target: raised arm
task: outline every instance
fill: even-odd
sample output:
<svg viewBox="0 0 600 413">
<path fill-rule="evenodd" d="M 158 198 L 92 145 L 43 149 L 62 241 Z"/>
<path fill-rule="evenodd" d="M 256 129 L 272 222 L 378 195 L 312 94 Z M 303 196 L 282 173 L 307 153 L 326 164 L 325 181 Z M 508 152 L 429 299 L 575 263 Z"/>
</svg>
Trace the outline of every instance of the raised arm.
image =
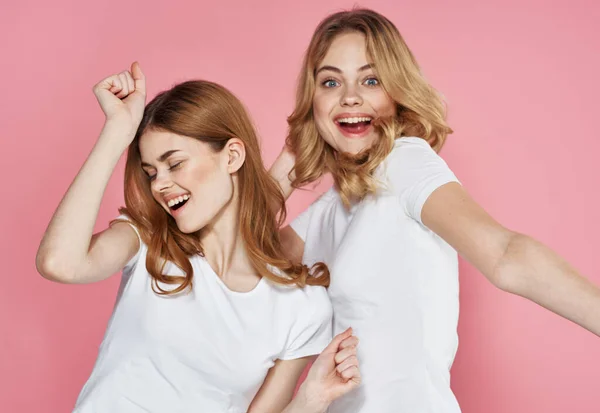
<svg viewBox="0 0 600 413">
<path fill-rule="evenodd" d="M 295 161 L 295 157 L 290 148 L 286 144 L 268 172 L 276 181 L 279 185 L 281 189 L 285 199 L 288 199 L 294 189 L 292 186 L 293 172 Z"/>
<path fill-rule="evenodd" d="M 448 183 L 435 190 L 424 204 L 421 215 L 423 223 L 452 246 L 496 286 L 505 291 L 522 296 L 578 324 L 600 337 L 600 288 L 581 276 L 572 266 L 550 249 L 531 237 L 508 230 L 494 220 L 475 202 L 458 183 Z"/>
<path fill-rule="evenodd" d="M 98 234 L 92 235 L 102 197 L 110 177 L 121 155 L 133 139 L 143 115 L 146 93 L 144 76 L 138 64 L 134 63 L 129 71 L 108 77 L 96 85 L 93 91 L 106 117 L 105 124 L 93 149 L 62 199 L 53 216 L 44 235 L 36 256 L 36 266 L 41 275 L 50 280 L 66 283 L 86 283 L 103 279 L 121 270 L 138 249 L 138 239 L 133 229 L 127 223 L 119 223 Z"/>
<path fill-rule="evenodd" d="M 286 201 L 294 190 L 292 186 L 293 173 L 293 169 L 295 162 L 295 156 L 286 144 L 277 158 L 271 167 L 269 173 L 279 185 Z M 280 237 L 284 253 L 287 259 L 296 262 L 301 262 L 304 249 L 304 242 L 288 224 L 280 230 Z M 279 209 L 279 204 L 273 208 Z"/>
</svg>

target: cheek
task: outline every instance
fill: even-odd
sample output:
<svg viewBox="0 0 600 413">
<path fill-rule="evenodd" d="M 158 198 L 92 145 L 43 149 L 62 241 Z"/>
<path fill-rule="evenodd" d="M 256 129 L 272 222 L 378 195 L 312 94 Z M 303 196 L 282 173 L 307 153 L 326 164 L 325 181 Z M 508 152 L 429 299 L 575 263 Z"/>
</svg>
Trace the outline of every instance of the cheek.
<svg viewBox="0 0 600 413">
<path fill-rule="evenodd" d="M 313 98 L 313 110 L 315 121 L 319 124 L 325 124 L 330 118 L 330 116 L 336 105 L 337 99 L 331 90 L 325 93 L 321 91 L 317 91 Z"/>
<path fill-rule="evenodd" d="M 316 99 L 314 100 L 313 101 L 313 116 L 316 124 L 318 125 L 322 123 L 323 123 L 323 119 L 327 118 L 327 114 L 323 107 L 322 102 Z"/>
<path fill-rule="evenodd" d="M 381 91 L 374 99 L 374 108 L 380 116 L 391 116 L 395 115 L 396 111 L 396 104 L 385 92 Z"/>
<path fill-rule="evenodd" d="M 218 172 L 213 168 L 199 167 L 189 171 L 186 177 L 186 181 L 190 183 L 190 189 L 195 192 L 204 197 L 212 191 L 219 176 Z"/>
<path fill-rule="evenodd" d="M 151 193 L 154 200 L 162 207 L 162 198 L 158 192 L 154 190 L 151 189 Z"/>
<path fill-rule="evenodd" d="M 152 181 L 148 180 L 148 189 L 152 198 L 160 207 L 164 209 L 163 202 L 163 200 L 161 192 L 156 190 L 154 185 Z M 144 189 L 144 193 L 146 191 L 145 187 Z"/>
<path fill-rule="evenodd" d="M 222 171 L 216 167 L 209 170 L 201 170 L 195 171 L 190 189 L 197 201 L 207 212 L 212 213 L 219 209 L 230 199 L 233 192 L 233 188 L 230 175 L 226 171 Z"/>
<path fill-rule="evenodd" d="M 313 99 L 313 115 L 315 124 L 318 132 L 327 143 L 336 148 L 335 141 L 333 135 L 335 131 L 334 128 L 335 126 L 331 120 L 331 113 L 333 109 L 330 100 L 323 97 L 317 98 Z"/>
</svg>

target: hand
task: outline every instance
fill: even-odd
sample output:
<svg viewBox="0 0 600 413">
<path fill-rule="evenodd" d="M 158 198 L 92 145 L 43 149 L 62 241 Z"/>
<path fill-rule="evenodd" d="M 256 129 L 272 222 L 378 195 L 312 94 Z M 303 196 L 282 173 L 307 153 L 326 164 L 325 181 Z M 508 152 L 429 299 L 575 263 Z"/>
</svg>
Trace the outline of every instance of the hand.
<svg viewBox="0 0 600 413">
<path fill-rule="evenodd" d="M 327 406 L 334 400 L 359 386 L 361 382 L 361 378 L 356 355 L 356 350 L 358 343 L 358 338 L 352 335 L 352 328 L 348 329 L 335 337 L 314 362 L 300 390 L 304 394 L 300 395 L 311 405 L 322 407 Z"/>
<path fill-rule="evenodd" d="M 131 71 L 124 71 L 120 73 L 109 77 L 103 80 L 93 87 L 93 91 L 106 117 L 106 124 L 115 124 L 127 131 L 126 135 L 129 139 L 128 144 L 132 141 L 143 116 L 145 106 L 146 90 L 145 77 L 138 63 L 134 62 L 131 67 Z"/>
</svg>

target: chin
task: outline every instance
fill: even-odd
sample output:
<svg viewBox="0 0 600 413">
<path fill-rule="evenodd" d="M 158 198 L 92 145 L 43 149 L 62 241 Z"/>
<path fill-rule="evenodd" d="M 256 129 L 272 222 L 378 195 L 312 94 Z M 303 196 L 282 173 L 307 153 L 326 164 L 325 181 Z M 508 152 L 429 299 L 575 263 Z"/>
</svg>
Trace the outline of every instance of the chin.
<svg viewBox="0 0 600 413">
<path fill-rule="evenodd" d="M 191 234 L 196 232 L 202 229 L 205 225 L 206 224 L 200 223 L 178 222 L 176 221 L 178 229 L 183 233 L 186 234 Z"/>
<path fill-rule="evenodd" d="M 336 151 L 353 155 L 356 155 L 362 151 L 369 149 L 372 145 L 375 139 L 350 139 L 342 137 L 337 140 L 335 149 Z"/>
<path fill-rule="evenodd" d="M 347 154 L 356 155 L 365 150 L 369 149 L 371 145 L 372 144 L 368 144 L 364 143 L 366 144 L 361 144 L 345 145 L 343 149 L 340 151 L 347 153 Z"/>
<path fill-rule="evenodd" d="M 368 149 L 368 146 L 364 145 L 366 146 L 357 147 L 353 147 L 347 150 L 346 152 L 352 155 L 356 155 L 365 150 Z"/>
</svg>

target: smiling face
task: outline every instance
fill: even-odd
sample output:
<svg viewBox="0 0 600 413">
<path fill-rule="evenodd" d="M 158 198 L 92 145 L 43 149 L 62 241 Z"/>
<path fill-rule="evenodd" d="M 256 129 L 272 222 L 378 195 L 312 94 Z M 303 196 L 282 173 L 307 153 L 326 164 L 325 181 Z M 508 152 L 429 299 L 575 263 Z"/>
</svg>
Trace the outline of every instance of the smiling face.
<svg viewBox="0 0 600 413">
<path fill-rule="evenodd" d="M 234 192 L 231 163 L 228 148 L 233 142 L 226 143 L 226 147 L 217 153 L 209 144 L 199 140 L 165 131 L 150 129 L 140 138 L 139 147 L 143 169 L 148 176 L 152 194 L 157 203 L 170 215 L 174 218 L 179 229 L 184 233 L 193 233 L 212 223 L 231 202 Z"/>
<path fill-rule="evenodd" d="M 372 120 L 379 117 L 393 116 L 396 112 L 396 104 L 381 86 L 374 69 L 373 63 L 367 55 L 365 36 L 359 32 L 349 32 L 338 35 L 332 42 L 324 58 L 317 66 L 315 82 L 316 87 L 313 99 L 313 113 L 318 132 L 325 141 L 337 151 L 356 154 L 370 147 L 379 138 L 379 134 L 371 124 Z"/>
</svg>

